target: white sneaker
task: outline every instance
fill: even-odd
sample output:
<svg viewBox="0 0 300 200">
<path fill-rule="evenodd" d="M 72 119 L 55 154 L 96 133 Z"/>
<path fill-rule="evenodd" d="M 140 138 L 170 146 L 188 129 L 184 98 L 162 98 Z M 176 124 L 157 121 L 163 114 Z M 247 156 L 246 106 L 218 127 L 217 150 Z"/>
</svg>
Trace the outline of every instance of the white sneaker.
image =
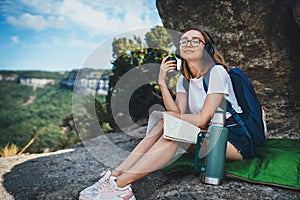
<svg viewBox="0 0 300 200">
<path fill-rule="evenodd" d="M 103 183 L 108 182 L 111 176 L 111 171 L 107 170 L 109 171 L 104 171 L 101 175 L 102 178 L 94 184 L 93 185 L 86 188 L 82 191 L 80 193 L 79 200 L 87 200 L 92 199 L 98 194 L 97 189 L 98 185 L 102 185 L 100 184 Z"/>
<path fill-rule="evenodd" d="M 104 186 L 104 184 L 99 188 L 101 191 L 95 198 L 95 200 L 136 200 L 136 199 L 133 193 L 130 185 L 128 185 L 122 188 L 118 187 L 115 181 L 115 179 L 110 179 L 109 183 L 110 187 L 108 190 L 108 187 Z"/>
<path fill-rule="evenodd" d="M 135 200 L 135 198 L 131 188 L 129 184 L 128 186 L 122 188 L 118 187 L 115 181 L 116 177 L 112 176 L 110 171 L 107 171 L 101 179 L 93 185 L 85 189 L 81 192 L 80 193 L 79 200 L 131 200 Z"/>
</svg>

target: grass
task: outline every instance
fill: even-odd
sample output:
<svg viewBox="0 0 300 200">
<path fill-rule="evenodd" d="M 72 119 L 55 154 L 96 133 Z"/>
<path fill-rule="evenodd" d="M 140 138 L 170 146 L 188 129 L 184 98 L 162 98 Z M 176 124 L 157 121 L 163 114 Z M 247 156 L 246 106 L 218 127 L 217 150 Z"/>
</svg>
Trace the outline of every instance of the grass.
<svg viewBox="0 0 300 200">
<path fill-rule="evenodd" d="M 17 155 L 18 151 L 18 149 L 17 145 L 13 144 L 10 145 L 9 143 L 5 145 L 5 147 L 0 149 L 0 157 L 5 157 Z"/>
</svg>

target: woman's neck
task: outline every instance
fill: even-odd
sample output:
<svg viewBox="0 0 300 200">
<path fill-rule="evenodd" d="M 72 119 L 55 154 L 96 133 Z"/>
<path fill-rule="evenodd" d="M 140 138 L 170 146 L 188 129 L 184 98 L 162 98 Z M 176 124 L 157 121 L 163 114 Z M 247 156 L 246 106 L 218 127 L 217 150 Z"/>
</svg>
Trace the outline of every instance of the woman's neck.
<svg viewBox="0 0 300 200">
<path fill-rule="evenodd" d="M 188 65 L 193 79 L 194 78 L 200 78 L 202 76 L 201 71 L 201 67 L 200 62 L 189 62 L 187 63 Z"/>
</svg>

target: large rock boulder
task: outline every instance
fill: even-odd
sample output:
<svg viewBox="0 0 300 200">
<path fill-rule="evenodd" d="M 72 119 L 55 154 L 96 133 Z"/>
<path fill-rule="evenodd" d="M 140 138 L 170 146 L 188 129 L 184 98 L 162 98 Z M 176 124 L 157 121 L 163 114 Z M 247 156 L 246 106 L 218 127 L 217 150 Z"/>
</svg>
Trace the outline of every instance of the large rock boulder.
<svg viewBox="0 0 300 200">
<path fill-rule="evenodd" d="M 286 137 L 288 132 L 298 133 L 299 123 L 299 103 L 300 91 L 299 86 L 300 80 L 298 77 L 300 73 L 300 2 L 295 0 L 271 0 L 256 1 L 244 0 L 240 1 L 204 0 L 157 0 L 156 2 L 159 13 L 163 23 L 166 28 L 178 31 L 183 31 L 185 27 L 194 26 L 198 26 L 208 31 L 214 39 L 215 45 L 223 54 L 228 65 L 232 67 L 241 67 L 248 75 L 254 85 L 262 104 L 266 106 L 268 110 L 268 118 L 269 134 L 275 137 Z"/>
</svg>

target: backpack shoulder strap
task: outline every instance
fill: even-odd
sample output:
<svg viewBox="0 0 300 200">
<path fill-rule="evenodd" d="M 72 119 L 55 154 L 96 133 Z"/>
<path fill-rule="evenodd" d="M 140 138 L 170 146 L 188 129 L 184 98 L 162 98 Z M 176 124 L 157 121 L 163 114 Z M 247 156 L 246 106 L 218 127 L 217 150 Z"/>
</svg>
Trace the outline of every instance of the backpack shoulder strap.
<svg viewBox="0 0 300 200">
<path fill-rule="evenodd" d="M 189 106 L 189 84 L 190 84 L 189 80 L 188 80 L 185 78 L 183 78 L 183 86 L 187 94 L 187 104 L 186 113 L 190 113 Z"/>
<path fill-rule="evenodd" d="M 185 78 L 183 78 L 183 86 L 186 92 L 188 93 L 189 91 L 189 80 L 188 80 Z"/>
<path fill-rule="evenodd" d="M 205 75 L 204 74 L 203 81 L 203 86 L 206 93 L 207 93 L 208 89 L 209 81 L 210 77 L 210 73 L 213 67 L 214 67 L 213 65 Z"/>
</svg>

